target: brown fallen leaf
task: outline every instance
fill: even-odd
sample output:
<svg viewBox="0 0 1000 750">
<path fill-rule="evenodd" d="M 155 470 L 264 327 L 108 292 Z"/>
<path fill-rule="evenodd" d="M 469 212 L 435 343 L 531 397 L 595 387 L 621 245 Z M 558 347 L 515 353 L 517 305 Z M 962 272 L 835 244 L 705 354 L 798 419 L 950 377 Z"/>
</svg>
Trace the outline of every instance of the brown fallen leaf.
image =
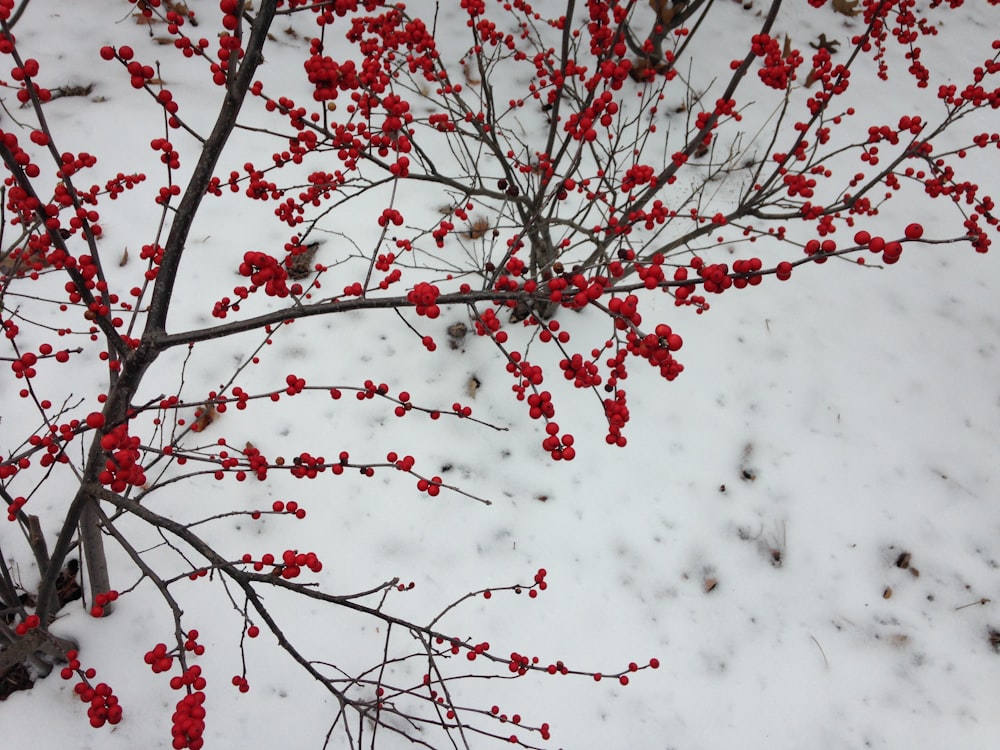
<svg viewBox="0 0 1000 750">
<path fill-rule="evenodd" d="M 467 383 L 466 391 L 468 396 L 472 398 L 475 398 L 479 388 L 481 387 L 481 381 L 474 375 L 472 375 Z"/>
<path fill-rule="evenodd" d="M 818 41 L 809 43 L 812 48 L 817 50 L 824 49 L 832 55 L 837 52 L 837 48 L 840 44 L 840 40 L 827 40 L 825 32 L 819 35 Z"/>
<path fill-rule="evenodd" d="M 470 225 L 466 237 L 472 240 L 478 240 L 485 236 L 490 229 L 489 222 L 484 218 L 477 218 Z"/>
<path fill-rule="evenodd" d="M 302 251 L 295 255 L 290 257 L 287 263 L 287 271 L 289 279 L 299 280 L 307 277 L 316 271 L 314 259 L 320 246 L 320 242 L 314 242 L 306 246 Z"/>
<path fill-rule="evenodd" d="M 206 408 L 199 408 L 195 413 L 195 420 L 191 427 L 192 431 L 197 432 L 203 431 L 216 420 L 219 416 L 213 403 Z"/>
<path fill-rule="evenodd" d="M 473 77 L 470 66 L 467 62 L 462 62 L 462 68 L 466 83 L 471 86 L 477 86 L 481 84 L 481 80 Z"/>
<path fill-rule="evenodd" d="M 649 6 L 656 12 L 661 23 L 665 25 L 669 25 L 675 15 L 679 12 L 682 3 L 672 4 L 672 0 L 649 0 Z"/>
<path fill-rule="evenodd" d="M 833 7 L 835 11 L 844 15 L 852 17 L 860 14 L 862 10 L 858 10 L 859 0 L 833 0 Z"/>
</svg>

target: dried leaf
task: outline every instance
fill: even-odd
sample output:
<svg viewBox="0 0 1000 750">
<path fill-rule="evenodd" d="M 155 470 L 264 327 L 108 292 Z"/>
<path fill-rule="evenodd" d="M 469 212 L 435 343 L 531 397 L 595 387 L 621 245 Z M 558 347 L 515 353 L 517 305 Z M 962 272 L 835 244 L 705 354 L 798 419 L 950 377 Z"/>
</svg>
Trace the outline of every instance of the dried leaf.
<svg viewBox="0 0 1000 750">
<path fill-rule="evenodd" d="M 195 420 L 191 427 L 192 431 L 197 432 L 203 431 L 216 420 L 219 416 L 213 403 L 206 408 L 199 408 L 195 413 Z"/>
<path fill-rule="evenodd" d="M 480 218 L 474 220 L 470 225 L 466 236 L 468 239 L 475 240 L 482 239 L 491 228 L 488 221 L 484 218 Z"/>
<path fill-rule="evenodd" d="M 314 259 L 321 243 L 315 242 L 305 247 L 298 255 L 291 256 L 287 263 L 288 269 L 288 278 L 298 280 L 306 277 L 312 274 L 315 270 Z"/>
<path fill-rule="evenodd" d="M 481 381 L 474 375 L 472 375 L 467 383 L 466 390 L 467 395 L 472 398 L 475 398 L 479 388 L 481 387 Z"/>
<path fill-rule="evenodd" d="M 468 333 L 468 328 L 463 322 L 457 322 L 447 328 L 447 332 L 449 339 L 449 345 L 451 349 L 456 350 L 462 346 Z"/>
<path fill-rule="evenodd" d="M 123 252 L 118 264 L 120 268 L 123 267 L 127 264 L 129 256 L 127 247 L 123 249 Z"/>
<path fill-rule="evenodd" d="M 852 17 L 860 14 L 862 10 L 858 10 L 859 0 L 833 0 L 833 7 L 835 11 L 844 15 Z"/>
<path fill-rule="evenodd" d="M 661 23 L 665 25 L 669 25 L 675 15 L 679 12 L 681 4 L 673 5 L 671 0 L 649 0 L 649 5 L 656 13 Z"/>
<path fill-rule="evenodd" d="M 792 44 L 790 36 L 786 33 L 783 46 L 782 56 L 787 59 L 791 55 L 792 51 Z"/>
<path fill-rule="evenodd" d="M 467 62 L 463 62 L 462 67 L 466 83 L 471 86 L 476 86 L 480 85 L 482 81 L 479 79 L 473 78 L 469 64 Z"/>
<path fill-rule="evenodd" d="M 827 40 L 826 34 L 820 34 L 817 41 L 809 43 L 812 48 L 818 50 L 823 49 L 832 55 L 837 52 L 837 48 L 840 44 L 840 40 Z"/>
<path fill-rule="evenodd" d="M 53 98 L 62 97 L 85 96 L 89 96 L 95 86 L 92 82 L 91 84 L 74 86 L 70 85 L 57 87 L 50 90 Z"/>
</svg>

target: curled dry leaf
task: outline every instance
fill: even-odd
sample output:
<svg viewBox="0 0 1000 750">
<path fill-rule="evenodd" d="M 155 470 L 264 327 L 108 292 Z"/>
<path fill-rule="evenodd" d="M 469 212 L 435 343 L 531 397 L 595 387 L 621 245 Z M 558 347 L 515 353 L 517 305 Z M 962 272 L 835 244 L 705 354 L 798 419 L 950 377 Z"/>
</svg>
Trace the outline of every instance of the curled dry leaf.
<svg viewBox="0 0 1000 750">
<path fill-rule="evenodd" d="M 665 25 L 669 25 L 673 18 L 680 10 L 683 3 L 673 4 L 673 0 L 649 0 L 649 5 L 656 13 L 660 22 Z"/>
<path fill-rule="evenodd" d="M 473 240 L 482 239 L 491 228 L 488 221 L 484 218 L 477 218 L 470 223 L 468 232 L 466 234 L 466 238 Z"/>
<path fill-rule="evenodd" d="M 447 333 L 449 340 L 449 345 L 451 349 L 456 350 L 462 346 L 468 333 L 468 328 L 466 324 L 462 322 L 458 322 L 451 325 L 447 328 Z"/>
<path fill-rule="evenodd" d="M 298 280 L 307 277 L 315 271 L 314 259 L 320 246 L 320 242 L 315 242 L 308 245 L 294 256 L 291 256 L 287 264 L 288 278 Z"/>
<path fill-rule="evenodd" d="M 468 396 L 472 398 L 475 398 L 479 388 L 481 387 L 481 381 L 474 375 L 470 377 L 467 383 L 466 391 Z"/>
<path fill-rule="evenodd" d="M 1000 653 L 1000 630 L 990 627 L 988 633 L 988 642 L 995 652 Z"/>
<path fill-rule="evenodd" d="M 860 14 L 862 12 L 857 7 L 859 4 L 859 0 L 833 0 L 832 4 L 835 11 L 841 14 L 852 17 Z"/>
<path fill-rule="evenodd" d="M 219 415 L 213 403 L 206 408 L 199 408 L 195 413 L 195 420 L 191 427 L 192 431 L 197 432 L 203 431 L 217 419 Z"/>
<path fill-rule="evenodd" d="M 462 68 L 466 83 L 471 86 L 477 86 L 481 84 L 481 80 L 473 77 L 471 71 L 469 64 L 463 61 Z"/>
<path fill-rule="evenodd" d="M 824 49 L 832 55 L 837 52 L 837 48 L 840 44 L 840 40 L 827 40 L 825 33 L 821 33 L 816 42 L 811 42 L 809 43 L 812 48 L 817 50 Z"/>
</svg>

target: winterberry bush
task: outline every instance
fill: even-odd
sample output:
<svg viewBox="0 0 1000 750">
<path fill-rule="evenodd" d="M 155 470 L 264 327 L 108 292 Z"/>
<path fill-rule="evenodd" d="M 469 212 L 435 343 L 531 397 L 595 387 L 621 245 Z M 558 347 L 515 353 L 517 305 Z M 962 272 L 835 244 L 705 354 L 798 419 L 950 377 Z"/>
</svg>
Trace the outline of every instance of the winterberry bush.
<svg viewBox="0 0 1000 750">
<path fill-rule="evenodd" d="M 487 738 L 529 747 L 545 745 L 552 731 L 543 718 L 510 714 L 465 687 L 483 678 L 538 679 L 570 674 L 627 685 L 635 673 L 660 664 L 648 655 L 608 672 L 514 651 L 447 628 L 448 616 L 477 598 L 500 608 L 512 592 L 534 598 L 547 587 L 545 569 L 524 571 L 519 582 L 473 590 L 425 621 L 393 613 L 409 586 L 370 559 L 371 587 L 345 593 L 323 565 L 327 551 L 295 542 L 312 503 L 344 477 L 390 477 L 396 491 L 489 504 L 489 499 L 424 467 L 419 440 L 380 452 L 320 423 L 265 446 L 236 414 L 264 422 L 294 398 L 357 416 L 355 405 L 388 420 L 419 421 L 419 434 L 431 436 L 449 420 L 473 425 L 490 441 L 528 433 L 547 461 L 571 461 L 578 455 L 572 413 L 560 401 L 578 389 L 602 413 L 609 450 L 627 444 L 630 369 L 648 368 L 669 382 L 681 375 L 684 320 L 709 311 L 715 295 L 788 281 L 802 267 L 845 262 L 880 268 L 898 263 L 913 246 L 960 245 L 985 253 L 997 228 L 993 200 L 963 172 L 964 160 L 995 160 L 1000 133 L 983 131 L 975 115 L 1000 108 L 1000 39 L 982 49 L 964 81 L 938 80 L 922 49 L 942 36 L 962 0 L 732 3 L 706 0 L 538 3 L 491 0 L 406 4 L 359 0 L 224 0 L 204 10 L 162 0 L 108 3 L 86 12 L 106 15 L 109 37 L 127 11 L 149 32 L 114 44 L 74 40 L 120 81 L 136 119 L 100 126 L 120 130 L 121 148 L 102 154 L 50 119 L 51 100 L 74 93 L 47 74 L 60 21 L 33 5 L 0 0 L 4 98 L 0 150 L 4 166 L 0 291 L 4 371 L 0 483 L 9 523 L 0 534 L 0 672 L 9 682 L 58 670 L 73 683 L 94 727 L 118 723 L 129 711 L 67 628 L 49 626 L 80 601 L 91 616 L 104 619 L 141 587 L 158 591 L 157 631 L 135 656 L 176 693 L 170 740 L 175 748 L 203 746 L 207 691 L 253 689 L 251 641 L 266 636 L 335 700 L 329 733 L 340 746 L 373 746 L 379 734 L 400 735 L 426 747 L 477 746 Z M 365 340 L 335 351 L 358 359 L 356 381 L 328 382 L 319 353 L 304 358 L 276 381 L 259 382 L 271 345 L 311 318 L 347 339 L 356 315 L 379 316 L 408 335 L 414 352 L 448 363 L 470 340 L 481 339 L 524 412 L 523 423 L 495 425 L 464 402 L 425 403 L 414 383 L 390 383 L 364 367 Z M 382 634 L 368 661 L 355 666 L 357 647 L 346 634 L 307 654 L 276 605 L 292 596 L 362 620 Z M 235 675 L 205 674 L 199 626 L 230 615 L 242 669 Z M 857 102 L 850 83 L 877 76 L 895 98 Z M 743 49 L 719 50 L 711 35 L 720 23 L 748 29 Z M 925 227 L 919 220 L 930 200 L 949 205 L 952 224 Z M 246 531 L 241 549 L 222 545 L 213 529 L 238 521 Z M 281 499 L 249 507 L 250 487 L 278 486 Z M 288 533 L 276 547 L 252 530 L 265 522 Z M 883 221 L 885 204 L 903 202 L 908 221 Z M 812 23 L 837 32 L 798 40 L 795 29 Z M 79 117 L 101 119 L 101 103 L 80 99 Z M 191 608 L 195 588 L 212 587 L 214 602 Z M 282 241 L 264 243 L 253 233 L 266 224 Z M 33 24 L 46 30 L 22 44 L 17 35 Z"/>
</svg>

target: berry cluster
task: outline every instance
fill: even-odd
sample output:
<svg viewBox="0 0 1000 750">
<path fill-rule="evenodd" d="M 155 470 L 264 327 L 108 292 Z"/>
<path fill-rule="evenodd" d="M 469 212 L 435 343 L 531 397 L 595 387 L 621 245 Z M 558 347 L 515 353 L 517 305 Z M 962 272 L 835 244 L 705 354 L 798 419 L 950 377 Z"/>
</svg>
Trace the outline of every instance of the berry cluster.
<svg viewBox="0 0 1000 750">
<path fill-rule="evenodd" d="M 108 455 L 104 468 L 98 476 L 99 483 L 107 486 L 114 492 L 124 492 L 129 486 L 140 487 L 146 483 L 145 471 L 140 462 L 141 458 L 140 447 L 140 437 L 128 435 L 128 425 L 123 424 L 115 427 L 105 433 L 100 440 L 101 447 Z"/>
<path fill-rule="evenodd" d="M 172 717 L 172 747 L 176 750 L 187 748 L 191 750 L 200 750 L 204 745 L 203 735 L 205 728 L 205 720 L 206 712 L 204 708 L 205 694 L 200 688 L 183 696 L 177 703 Z M 204 684 L 204 678 L 196 677 L 191 680 L 192 685 L 199 682 Z M 196 665 L 187 671 L 199 669 Z"/>
<path fill-rule="evenodd" d="M 161 673 L 170 671 L 173 666 L 173 657 L 168 651 L 166 644 L 162 643 L 158 643 L 149 651 L 144 655 L 144 662 L 149 665 L 154 673 Z"/>
<path fill-rule="evenodd" d="M 24 636 L 30 631 L 39 627 L 40 623 L 40 617 L 36 614 L 30 614 L 15 626 L 15 633 L 19 636 Z"/>
<path fill-rule="evenodd" d="M 94 603 L 90 611 L 91 616 L 98 618 L 104 617 L 106 613 L 106 609 L 108 605 L 116 601 L 119 597 L 119 593 L 112 589 L 111 591 L 99 593 L 94 597 Z"/>
<path fill-rule="evenodd" d="M 256 562 L 250 553 L 245 553 L 242 557 L 242 562 L 252 566 L 255 571 L 263 571 L 265 567 L 270 568 L 272 575 L 281 577 L 286 580 L 290 580 L 300 576 L 304 567 L 315 573 L 319 573 L 323 569 L 323 565 L 314 552 L 300 553 L 296 550 L 285 550 L 282 554 L 280 560 L 270 553 L 265 554 Z"/>
<path fill-rule="evenodd" d="M 60 672 L 62 679 L 71 680 L 75 676 L 79 676 L 80 680 L 74 685 L 74 691 L 81 701 L 89 705 L 87 712 L 91 727 L 100 728 L 107 724 L 116 725 L 122 720 L 123 711 L 111 687 L 103 682 L 93 686 L 89 683 L 96 675 L 96 670 L 92 668 L 82 670 L 77 650 L 70 650 L 66 655 L 68 663 Z"/>
</svg>

